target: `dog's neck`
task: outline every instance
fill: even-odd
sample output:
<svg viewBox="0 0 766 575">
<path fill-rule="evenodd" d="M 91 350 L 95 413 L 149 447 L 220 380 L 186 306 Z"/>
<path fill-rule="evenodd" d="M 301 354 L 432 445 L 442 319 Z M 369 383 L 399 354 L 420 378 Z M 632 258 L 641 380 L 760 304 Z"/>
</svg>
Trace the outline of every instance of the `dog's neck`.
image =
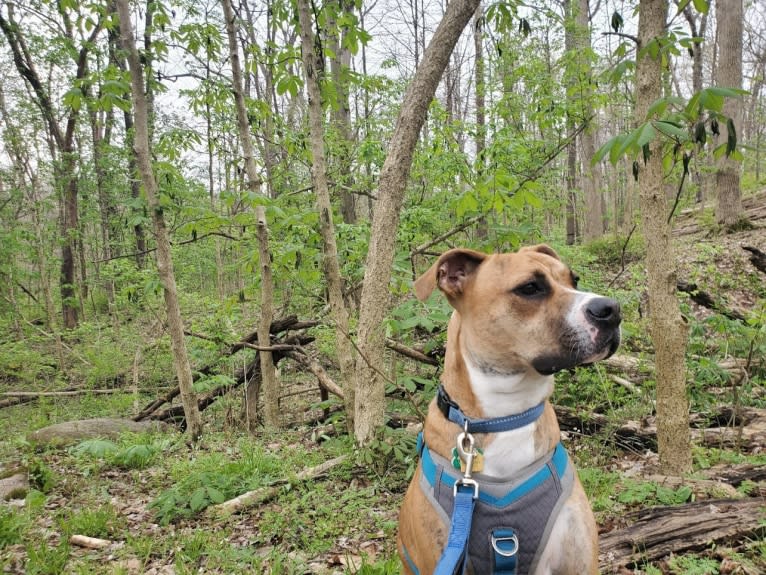
<svg viewBox="0 0 766 575">
<path fill-rule="evenodd" d="M 484 450 L 484 465 L 483 474 L 497 478 L 510 477 L 544 457 L 553 449 L 560 439 L 560 432 L 553 409 L 547 401 L 553 391 L 553 376 L 540 374 L 533 369 L 508 374 L 480 368 L 471 361 L 471 352 L 461 345 L 460 329 L 453 316 L 450 326 L 442 384 L 450 397 L 468 417 L 478 419 L 496 418 L 519 414 L 545 401 L 545 410 L 542 416 L 535 422 L 520 428 L 493 434 L 480 434 L 476 437 L 478 445 Z M 460 430 L 453 424 L 444 420 L 441 413 L 429 413 L 429 419 L 443 429 L 434 439 L 447 440 L 438 449 L 445 457 L 449 453 Z"/>
</svg>

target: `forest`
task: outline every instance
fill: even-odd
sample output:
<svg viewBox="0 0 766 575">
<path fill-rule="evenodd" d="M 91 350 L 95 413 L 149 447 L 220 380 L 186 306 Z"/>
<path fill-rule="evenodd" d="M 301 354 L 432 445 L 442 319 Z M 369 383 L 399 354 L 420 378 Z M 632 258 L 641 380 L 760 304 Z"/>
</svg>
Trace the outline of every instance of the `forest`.
<svg viewBox="0 0 766 575">
<path fill-rule="evenodd" d="M 396 546 L 399 507 L 418 463 L 416 440 L 444 370 L 446 328 L 453 308 L 438 292 L 422 303 L 413 295 L 413 282 L 451 247 L 503 253 L 544 242 L 579 276 L 580 288 L 615 298 L 622 309 L 622 345 L 604 362 L 560 371 L 551 398 L 566 446 L 596 516 L 601 574 L 766 574 L 766 182 L 763 154 L 766 123 L 766 3 L 750 0 L 0 0 L 0 434 L 0 568 L 4 574 L 153 574 L 230 573 L 391 575 L 403 572 Z"/>
</svg>

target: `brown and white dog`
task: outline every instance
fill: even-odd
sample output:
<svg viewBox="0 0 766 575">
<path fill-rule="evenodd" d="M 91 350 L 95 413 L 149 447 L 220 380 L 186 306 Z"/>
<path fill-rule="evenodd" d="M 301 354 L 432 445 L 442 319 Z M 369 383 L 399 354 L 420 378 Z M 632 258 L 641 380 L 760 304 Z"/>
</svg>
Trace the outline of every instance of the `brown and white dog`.
<svg viewBox="0 0 766 575">
<path fill-rule="evenodd" d="M 479 483 L 500 481 L 549 458 L 560 441 L 560 428 L 548 399 L 553 390 L 553 374 L 560 370 L 601 360 L 616 352 L 620 338 L 620 306 L 615 300 L 577 290 L 577 278 L 548 245 L 538 245 L 510 253 L 489 255 L 468 249 L 453 249 L 443 254 L 433 266 L 414 283 L 417 298 L 425 301 L 436 286 L 444 293 L 454 310 L 449 323 L 442 385 L 445 392 L 468 418 L 498 418 L 521 413 L 543 403 L 542 415 L 532 423 L 514 430 L 476 435 L 476 442 L 483 451 L 483 468 L 473 476 Z M 544 543 L 534 552 L 529 575 L 581 575 L 598 573 L 598 535 L 594 516 L 580 482 L 570 464 L 569 487 L 545 531 Z M 398 548 L 406 573 L 433 574 L 450 532 L 449 517 L 435 504 L 421 461 L 404 499 L 399 518 Z M 450 461 L 461 427 L 447 419 L 435 400 L 430 405 L 424 427 L 424 440 L 428 450 L 442 461 Z M 469 570 L 478 575 L 484 574 L 481 562 L 469 561 Z"/>
</svg>

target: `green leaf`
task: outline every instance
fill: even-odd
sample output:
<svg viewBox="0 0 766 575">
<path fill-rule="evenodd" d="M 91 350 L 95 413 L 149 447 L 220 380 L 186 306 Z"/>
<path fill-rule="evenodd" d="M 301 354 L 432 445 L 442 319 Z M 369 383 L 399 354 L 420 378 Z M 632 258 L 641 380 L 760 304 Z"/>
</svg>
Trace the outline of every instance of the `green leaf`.
<svg viewBox="0 0 766 575">
<path fill-rule="evenodd" d="M 709 7 L 707 0 L 692 0 L 694 6 L 697 11 L 702 14 L 707 14 Z"/>
<path fill-rule="evenodd" d="M 683 142 L 689 139 L 688 131 L 671 122 L 659 120 L 654 122 L 654 125 L 657 130 L 669 137 Z"/>
<path fill-rule="evenodd" d="M 211 486 L 207 487 L 207 492 L 209 499 L 212 503 L 217 504 L 223 503 L 226 499 L 223 493 L 217 489 Z"/>
<path fill-rule="evenodd" d="M 655 128 L 652 126 L 651 122 L 647 122 L 642 126 L 639 127 L 639 132 L 636 144 L 638 147 L 642 147 L 651 142 L 655 138 L 656 134 Z"/>
<path fill-rule="evenodd" d="M 207 506 L 208 502 L 207 493 L 207 489 L 203 487 L 198 487 L 193 493 L 190 499 L 189 504 L 190 509 L 194 512 L 198 512 Z"/>
</svg>

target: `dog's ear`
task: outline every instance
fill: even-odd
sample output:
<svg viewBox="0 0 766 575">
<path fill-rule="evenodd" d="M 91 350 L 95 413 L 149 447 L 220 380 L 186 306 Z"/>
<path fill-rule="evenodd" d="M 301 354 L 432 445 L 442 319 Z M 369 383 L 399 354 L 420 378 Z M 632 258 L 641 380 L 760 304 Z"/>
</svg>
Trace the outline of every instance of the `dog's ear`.
<svg viewBox="0 0 766 575">
<path fill-rule="evenodd" d="M 526 247 L 521 249 L 520 252 L 527 251 L 534 251 L 550 256 L 557 260 L 560 260 L 560 258 L 556 252 L 549 246 L 545 244 L 539 244 L 532 246 Z"/>
<path fill-rule="evenodd" d="M 425 301 L 430 295 L 435 287 L 439 287 L 445 294 L 450 299 L 461 294 L 468 279 L 475 270 L 486 258 L 487 254 L 468 249 L 452 249 L 445 253 L 421 276 L 414 283 L 415 294 L 420 301 Z"/>
</svg>

